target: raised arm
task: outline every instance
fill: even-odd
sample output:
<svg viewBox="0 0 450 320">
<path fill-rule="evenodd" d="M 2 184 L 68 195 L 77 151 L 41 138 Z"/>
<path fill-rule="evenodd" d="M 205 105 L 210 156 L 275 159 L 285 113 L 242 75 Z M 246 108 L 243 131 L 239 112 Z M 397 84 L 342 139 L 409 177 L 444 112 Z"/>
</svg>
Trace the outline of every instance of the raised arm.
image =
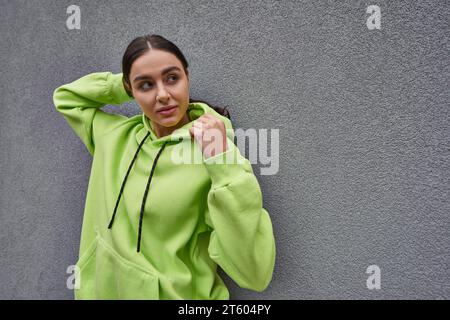
<svg viewBox="0 0 450 320">
<path fill-rule="evenodd" d="M 110 72 L 96 72 L 84 76 L 72 82 L 56 88 L 53 94 L 53 99 L 56 110 L 63 115 L 76 134 L 86 146 L 91 155 L 94 155 L 96 135 L 98 136 L 127 119 L 125 116 L 106 112 L 100 109 L 106 104 L 119 105 L 132 99 L 126 92 L 123 86 L 122 79 L 122 73 L 114 74 Z"/>
</svg>

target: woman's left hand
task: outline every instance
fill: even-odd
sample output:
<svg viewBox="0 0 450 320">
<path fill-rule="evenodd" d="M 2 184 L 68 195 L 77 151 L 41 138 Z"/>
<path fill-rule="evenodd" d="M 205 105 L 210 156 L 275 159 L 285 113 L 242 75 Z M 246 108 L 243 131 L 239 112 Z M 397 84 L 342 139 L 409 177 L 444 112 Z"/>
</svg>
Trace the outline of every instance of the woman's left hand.
<svg viewBox="0 0 450 320">
<path fill-rule="evenodd" d="M 224 152 L 228 150 L 226 131 L 225 125 L 223 121 L 210 114 L 205 114 L 200 117 L 194 121 L 193 126 L 189 130 L 191 135 L 197 142 L 201 147 L 203 155 L 205 159 L 216 155 Z"/>
</svg>

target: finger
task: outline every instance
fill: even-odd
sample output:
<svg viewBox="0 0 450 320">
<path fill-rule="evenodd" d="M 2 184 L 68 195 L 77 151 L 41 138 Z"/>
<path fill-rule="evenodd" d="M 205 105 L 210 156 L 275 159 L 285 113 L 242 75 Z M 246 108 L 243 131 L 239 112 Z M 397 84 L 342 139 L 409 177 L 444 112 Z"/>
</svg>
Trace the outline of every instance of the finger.
<svg viewBox="0 0 450 320">
<path fill-rule="evenodd" d="M 197 122 L 198 123 L 193 123 L 192 127 L 195 127 L 200 129 L 204 128 L 206 124 Z"/>
<path fill-rule="evenodd" d="M 203 117 L 201 117 L 199 118 L 194 122 L 204 123 L 207 123 L 209 121 L 208 118 Z"/>
<path fill-rule="evenodd" d="M 202 117 L 204 118 L 199 118 L 199 121 L 203 123 L 212 123 L 212 119 L 209 117 Z"/>
<path fill-rule="evenodd" d="M 222 121 L 222 120 L 211 114 L 206 114 L 206 116 L 207 118 L 212 120 L 215 121 Z"/>
<path fill-rule="evenodd" d="M 220 121 L 220 120 L 216 118 L 216 117 L 211 114 L 205 114 L 204 117 L 205 120 L 211 123 L 215 123 L 219 121 Z"/>
<path fill-rule="evenodd" d="M 203 132 L 203 128 L 200 126 L 194 124 L 192 127 L 193 134 L 196 136 L 202 136 Z"/>
<path fill-rule="evenodd" d="M 200 129 L 206 129 L 208 127 L 208 123 L 204 122 L 194 122 L 193 125 L 193 127 L 196 127 Z"/>
</svg>

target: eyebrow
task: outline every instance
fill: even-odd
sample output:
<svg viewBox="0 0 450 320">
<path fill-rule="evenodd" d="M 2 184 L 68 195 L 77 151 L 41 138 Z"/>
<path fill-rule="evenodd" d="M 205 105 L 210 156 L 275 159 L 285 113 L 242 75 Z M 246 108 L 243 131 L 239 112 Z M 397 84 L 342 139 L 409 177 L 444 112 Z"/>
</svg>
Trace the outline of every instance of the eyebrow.
<svg viewBox="0 0 450 320">
<path fill-rule="evenodd" d="M 173 70 L 177 70 L 181 71 L 181 69 L 179 67 L 175 66 L 171 66 L 164 69 L 163 70 L 161 74 L 163 75 Z M 140 80 L 147 79 L 152 79 L 152 77 L 148 75 L 141 75 L 134 78 L 133 82 L 136 82 Z"/>
</svg>

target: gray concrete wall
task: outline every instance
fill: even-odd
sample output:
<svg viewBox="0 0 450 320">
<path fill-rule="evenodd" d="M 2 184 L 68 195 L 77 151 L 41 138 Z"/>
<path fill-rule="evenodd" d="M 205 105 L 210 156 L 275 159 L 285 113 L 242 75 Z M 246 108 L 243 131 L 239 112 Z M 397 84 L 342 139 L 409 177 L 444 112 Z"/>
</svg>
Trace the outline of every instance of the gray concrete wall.
<svg viewBox="0 0 450 320">
<path fill-rule="evenodd" d="M 271 215 L 277 244 L 277 258 L 273 280 L 266 292 L 258 293 L 240 288 L 225 277 L 233 299 L 450 299 L 449 262 L 450 163 L 449 96 L 450 3 L 446 1 L 83 1 L 2 1 L 0 12 L 1 39 L 0 198 L 0 299 L 72 299 L 74 293 L 66 287 L 67 267 L 76 263 L 85 197 L 92 158 L 53 105 L 52 92 L 58 86 L 92 72 L 103 71 L 120 72 L 122 55 L 127 45 L 134 37 L 148 33 L 161 34 L 177 44 L 190 62 L 191 96 L 220 105 L 229 105 L 235 128 L 279 129 L 279 171 L 273 175 L 261 175 L 259 162 L 253 165 L 262 189 L 265 207 Z M 81 7 L 81 30 L 68 30 L 66 8 L 72 4 Z M 366 7 L 377 4 L 381 9 L 381 29 L 368 30 Z M 381 270 L 381 289 L 368 290 L 366 268 L 376 264 Z M 140 112 L 138 105 L 131 102 L 118 107 L 108 106 L 104 109 L 132 116 Z"/>
</svg>

